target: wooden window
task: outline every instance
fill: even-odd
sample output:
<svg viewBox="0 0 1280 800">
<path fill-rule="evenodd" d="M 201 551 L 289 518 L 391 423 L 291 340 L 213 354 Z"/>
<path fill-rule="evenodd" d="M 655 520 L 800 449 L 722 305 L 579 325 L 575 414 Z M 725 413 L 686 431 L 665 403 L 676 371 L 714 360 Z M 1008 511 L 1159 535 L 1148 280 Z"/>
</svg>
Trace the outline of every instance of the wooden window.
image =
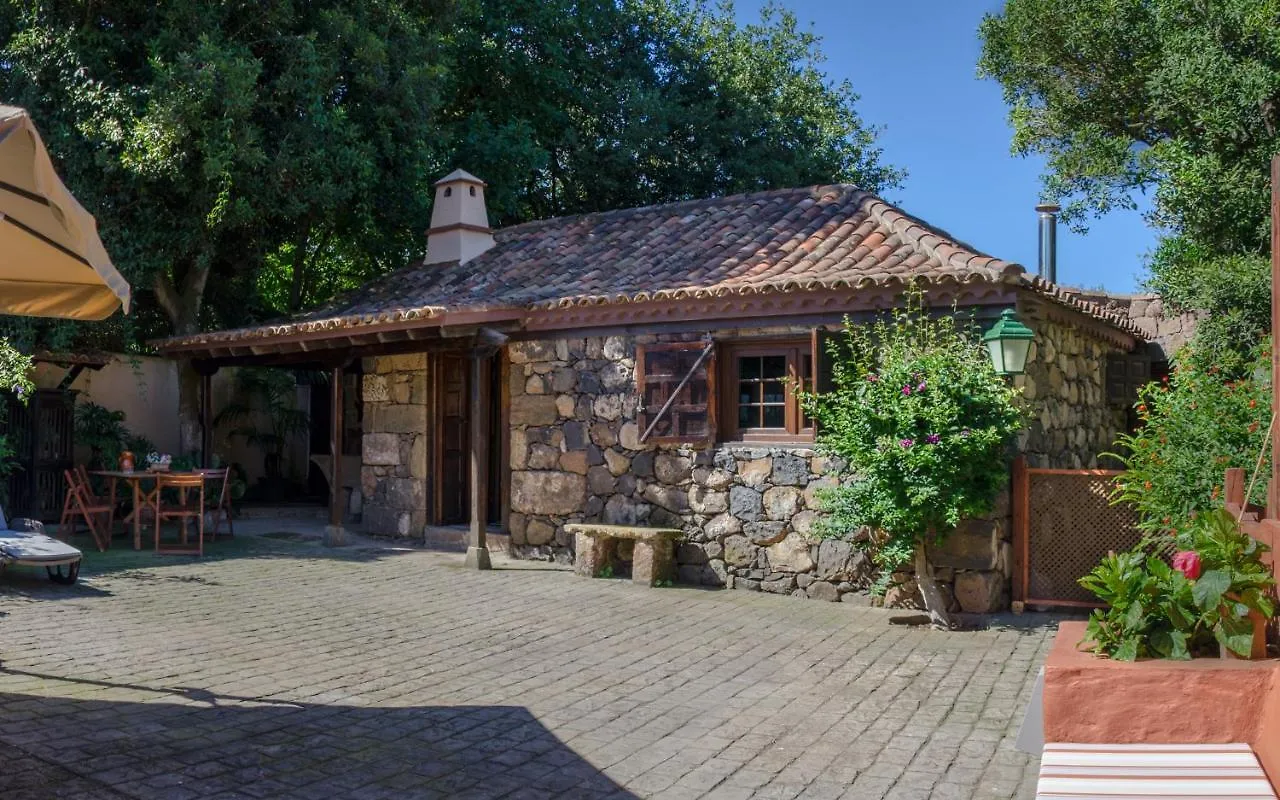
<svg viewBox="0 0 1280 800">
<path fill-rule="evenodd" d="M 799 387 L 810 392 L 813 388 L 816 338 L 801 340 L 744 342 L 724 344 L 721 351 L 721 383 L 725 388 L 721 401 L 722 437 L 731 440 L 770 442 L 812 441 L 814 431 L 813 421 L 804 416 L 796 392 Z"/>
<path fill-rule="evenodd" d="M 707 341 L 641 346 L 637 347 L 636 372 L 642 406 L 638 418 L 642 437 L 648 431 L 645 441 L 690 443 L 710 441 L 716 429 L 714 396 L 715 386 L 715 351 Z"/>
</svg>

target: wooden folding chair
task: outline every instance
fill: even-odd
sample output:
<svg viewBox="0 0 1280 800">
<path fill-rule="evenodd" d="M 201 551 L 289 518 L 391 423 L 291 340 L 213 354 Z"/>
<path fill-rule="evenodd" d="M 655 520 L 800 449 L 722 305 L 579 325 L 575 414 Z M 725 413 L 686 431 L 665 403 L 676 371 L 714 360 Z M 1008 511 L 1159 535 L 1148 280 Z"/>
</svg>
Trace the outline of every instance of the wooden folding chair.
<svg viewBox="0 0 1280 800">
<path fill-rule="evenodd" d="M 210 536 L 210 541 L 216 541 L 222 520 L 225 519 L 228 526 L 227 538 L 234 538 L 234 530 L 232 518 L 230 483 L 230 470 L 226 468 L 200 470 L 206 481 L 218 485 L 212 492 L 217 499 L 215 503 L 209 507 L 213 522 L 212 532 Z"/>
<path fill-rule="evenodd" d="M 87 485 L 81 482 L 77 473 L 70 469 L 63 471 L 68 486 L 59 532 L 66 540 L 71 538 L 77 533 L 77 519 L 83 519 L 99 551 L 105 551 L 109 547 L 114 523 L 114 507 L 108 502 L 95 497 Z"/>
<path fill-rule="evenodd" d="M 200 474 L 169 475 L 161 474 L 157 477 L 155 491 L 150 500 L 151 506 L 155 519 L 155 553 L 162 554 L 203 555 L 204 524 L 205 478 Z M 165 519 L 177 519 L 181 521 L 181 537 L 179 543 L 162 543 L 161 534 L 162 525 Z M 188 540 L 188 522 L 192 519 L 196 520 L 197 532 L 193 546 Z M 176 490 L 178 503 L 166 503 L 164 497 L 166 488 Z M 189 493 L 194 493 L 195 497 L 189 500 Z"/>
<path fill-rule="evenodd" d="M 95 502 L 100 501 L 106 502 L 108 498 L 104 495 L 99 495 L 94 491 L 92 482 L 86 466 L 82 464 L 78 464 L 73 468 L 82 486 L 86 488 L 89 496 L 93 498 Z"/>
</svg>

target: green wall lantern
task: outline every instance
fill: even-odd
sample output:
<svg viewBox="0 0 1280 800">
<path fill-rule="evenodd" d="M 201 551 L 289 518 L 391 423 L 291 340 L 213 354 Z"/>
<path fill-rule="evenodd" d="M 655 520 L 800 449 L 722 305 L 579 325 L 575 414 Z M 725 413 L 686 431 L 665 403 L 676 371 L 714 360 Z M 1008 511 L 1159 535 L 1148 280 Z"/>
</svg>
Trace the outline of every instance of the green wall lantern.
<svg viewBox="0 0 1280 800">
<path fill-rule="evenodd" d="M 1018 375 L 1024 372 L 1030 345 L 1036 334 L 1019 320 L 1015 310 L 1011 308 L 1003 311 L 997 323 L 983 335 L 982 340 L 987 347 L 995 370 L 1002 375 Z"/>
</svg>

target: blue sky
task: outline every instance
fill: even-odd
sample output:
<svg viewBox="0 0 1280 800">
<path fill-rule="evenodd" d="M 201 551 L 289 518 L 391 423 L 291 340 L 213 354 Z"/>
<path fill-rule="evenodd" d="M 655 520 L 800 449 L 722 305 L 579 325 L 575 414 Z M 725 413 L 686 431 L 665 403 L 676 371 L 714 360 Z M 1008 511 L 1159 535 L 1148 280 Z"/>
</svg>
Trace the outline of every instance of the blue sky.
<svg viewBox="0 0 1280 800">
<path fill-rule="evenodd" d="M 1004 4 L 995 0 L 780 0 L 780 4 L 794 11 L 801 24 L 822 36 L 827 61 L 823 66 L 832 79 L 848 79 L 861 98 L 856 107 L 865 121 L 884 128 L 879 139 L 886 161 L 910 172 L 903 187 L 888 196 L 909 212 L 998 257 L 1019 262 L 1034 272 L 1036 265 L 1036 213 L 1043 162 L 1037 158 L 1018 158 L 1010 154 L 1011 132 L 999 84 L 975 77 L 980 47 L 977 30 L 984 13 L 998 11 Z M 1156 235 L 1137 212 L 1115 212 L 1091 222 L 1084 236 L 1059 225 L 1058 282 L 1122 292 L 1136 291 L 1143 279 L 1146 254 L 1154 247 Z M 755 22 L 767 0 L 735 0 L 740 22 Z"/>
</svg>

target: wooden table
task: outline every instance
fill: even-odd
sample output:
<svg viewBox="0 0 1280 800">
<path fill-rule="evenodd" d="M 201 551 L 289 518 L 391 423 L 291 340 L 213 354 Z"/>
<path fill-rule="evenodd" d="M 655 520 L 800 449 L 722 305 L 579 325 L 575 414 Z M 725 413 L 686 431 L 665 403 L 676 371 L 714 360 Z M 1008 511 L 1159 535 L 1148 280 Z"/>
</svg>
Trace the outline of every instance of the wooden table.
<svg viewBox="0 0 1280 800">
<path fill-rule="evenodd" d="M 113 510 L 117 501 L 117 483 L 125 480 L 132 488 L 133 508 L 130 514 L 124 518 L 123 522 L 132 523 L 133 535 L 133 545 L 135 550 L 141 550 L 141 509 L 152 501 L 156 488 L 146 489 L 141 485 L 148 481 L 154 483 L 159 475 L 198 475 L 205 477 L 206 473 L 201 470 L 182 472 L 156 472 L 145 470 L 136 470 L 131 472 L 117 471 L 92 471 L 90 474 L 107 478 L 110 486 L 109 501 Z"/>
</svg>

